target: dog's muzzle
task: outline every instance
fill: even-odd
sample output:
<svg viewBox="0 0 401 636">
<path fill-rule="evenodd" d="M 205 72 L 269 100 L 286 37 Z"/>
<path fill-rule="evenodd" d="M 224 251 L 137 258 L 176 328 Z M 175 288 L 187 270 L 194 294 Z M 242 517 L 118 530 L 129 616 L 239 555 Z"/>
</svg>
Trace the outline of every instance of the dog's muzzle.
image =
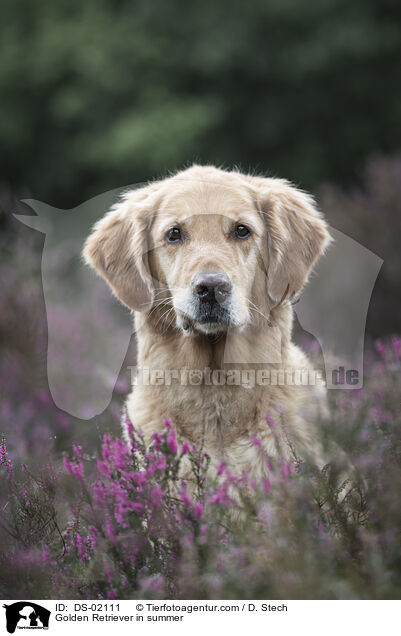
<svg viewBox="0 0 401 636">
<path fill-rule="evenodd" d="M 223 272 L 203 272 L 196 275 L 193 280 L 191 286 L 193 299 L 195 310 L 195 319 L 200 324 L 216 324 L 227 325 L 231 323 L 229 307 L 231 301 L 232 285 L 227 275 Z"/>
</svg>

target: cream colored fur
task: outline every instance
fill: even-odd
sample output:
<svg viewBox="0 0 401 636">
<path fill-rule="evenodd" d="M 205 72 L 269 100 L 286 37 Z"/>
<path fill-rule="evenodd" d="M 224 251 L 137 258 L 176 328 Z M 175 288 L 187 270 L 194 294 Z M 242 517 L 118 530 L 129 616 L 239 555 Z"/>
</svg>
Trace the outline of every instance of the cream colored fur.
<svg viewBox="0 0 401 636">
<path fill-rule="evenodd" d="M 165 369 L 308 369 L 308 359 L 291 341 L 293 310 L 290 302 L 306 283 L 312 268 L 330 240 L 326 225 L 316 209 L 312 198 L 285 180 L 250 176 L 209 167 L 194 166 L 171 177 L 125 194 L 122 199 L 95 227 L 85 246 L 85 258 L 109 283 L 115 295 L 135 312 L 135 324 L 138 337 L 138 368 Z M 256 476 L 263 474 L 264 466 L 259 450 L 250 439 L 250 435 L 260 439 L 267 454 L 289 460 L 307 455 L 321 464 L 321 453 L 314 428 L 325 402 L 324 389 L 318 386 L 214 386 L 206 385 L 194 386 L 174 383 L 170 385 L 135 386 L 127 401 L 128 414 L 135 427 L 143 430 L 149 442 L 153 432 L 162 430 L 162 418 L 170 417 L 181 441 L 186 439 L 207 451 L 215 464 L 223 459 L 237 474 L 245 470 Z M 186 324 L 186 310 L 191 307 L 190 284 L 197 272 L 223 270 L 233 283 L 232 326 L 221 332 Z M 165 243 L 166 232 L 175 225 L 184 229 L 186 239 L 179 245 Z M 247 241 L 233 240 L 232 229 L 234 223 L 246 224 L 253 232 Z M 266 414 L 273 425 L 266 423 Z"/>
</svg>

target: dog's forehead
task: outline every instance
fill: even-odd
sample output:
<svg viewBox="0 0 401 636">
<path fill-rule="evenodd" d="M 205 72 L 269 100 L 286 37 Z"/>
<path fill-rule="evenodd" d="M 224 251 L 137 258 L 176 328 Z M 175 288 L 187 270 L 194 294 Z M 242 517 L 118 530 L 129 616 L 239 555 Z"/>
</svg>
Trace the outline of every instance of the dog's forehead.
<svg viewBox="0 0 401 636">
<path fill-rule="evenodd" d="M 182 180 L 175 183 L 163 196 L 158 213 L 159 224 L 172 220 L 185 222 L 193 225 L 200 221 L 203 217 L 207 217 L 208 222 L 224 223 L 224 218 L 231 220 L 242 220 L 243 222 L 251 217 L 258 217 L 254 201 L 249 190 L 237 183 L 220 183 L 215 181 L 199 180 Z"/>
<path fill-rule="evenodd" d="M 253 202 L 250 194 L 246 188 L 242 187 L 238 184 L 227 182 L 226 183 L 209 180 L 183 180 L 177 182 L 171 190 L 166 193 L 162 203 L 161 209 L 169 209 L 174 208 L 178 212 L 185 214 L 192 211 L 195 214 L 229 214 L 238 209 L 246 210 L 253 206 Z"/>
</svg>

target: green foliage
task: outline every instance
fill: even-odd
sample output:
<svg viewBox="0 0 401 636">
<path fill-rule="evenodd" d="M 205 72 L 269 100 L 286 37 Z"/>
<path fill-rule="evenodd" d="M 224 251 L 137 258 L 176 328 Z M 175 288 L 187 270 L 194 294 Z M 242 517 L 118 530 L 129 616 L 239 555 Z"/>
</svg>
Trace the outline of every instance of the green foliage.
<svg viewBox="0 0 401 636">
<path fill-rule="evenodd" d="M 400 147 L 401 85 L 397 80 L 401 58 L 399 27 L 401 8 L 396 0 L 354 0 L 253 0 L 247 3 L 210 0 L 185 5 L 178 1 L 95 1 L 5 0 L 2 7 L 0 73 L 0 127 L 2 179 L 16 189 L 27 188 L 35 197 L 66 208 L 106 189 L 144 180 L 194 160 L 231 164 L 287 176 L 310 188 L 323 179 L 348 179 L 356 174 L 364 157 L 373 151 L 392 151 Z"/>
</svg>

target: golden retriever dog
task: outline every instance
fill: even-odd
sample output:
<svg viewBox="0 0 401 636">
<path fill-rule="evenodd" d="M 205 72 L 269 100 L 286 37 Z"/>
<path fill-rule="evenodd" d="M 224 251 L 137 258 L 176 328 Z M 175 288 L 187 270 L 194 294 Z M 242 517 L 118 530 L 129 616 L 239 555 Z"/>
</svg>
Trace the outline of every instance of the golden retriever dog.
<svg viewBox="0 0 401 636">
<path fill-rule="evenodd" d="M 147 370 L 147 381 L 136 382 L 126 404 L 128 414 L 135 427 L 143 431 L 147 440 L 163 429 L 163 418 L 170 417 L 180 439 L 194 443 L 210 455 L 213 465 L 223 460 L 238 475 L 244 470 L 256 477 L 265 470 L 258 444 L 270 455 L 296 461 L 306 456 L 319 463 L 323 460 L 314 428 L 325 403 L 324 382 L 304 381 L 311 369 L 305 354 L 292 343 L 293 302 L 307 281 L 312 268 L 330 241 L 330 236 L 312 198 L 285 180 L 251 176 L 207 166 L 194 166 L 175 175 L 129 192 L 97 223 L 84 248 L 85 259 L 109 284 L 114 294 L 134 312 L 138 346 L 138 370 Z"/>
</svg>

